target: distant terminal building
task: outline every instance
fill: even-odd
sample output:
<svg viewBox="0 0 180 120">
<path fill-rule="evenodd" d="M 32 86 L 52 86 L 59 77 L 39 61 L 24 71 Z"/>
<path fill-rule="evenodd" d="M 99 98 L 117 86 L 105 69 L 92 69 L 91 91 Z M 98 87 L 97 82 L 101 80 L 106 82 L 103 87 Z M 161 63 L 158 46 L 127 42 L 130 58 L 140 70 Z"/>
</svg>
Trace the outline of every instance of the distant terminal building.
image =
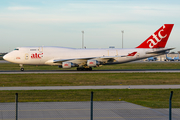
<svg viewBox="0 0 180 120">
<path fill-rule="evenodd" d="M 0 53 L 0 56 L 3 56 L 8 53 Z"/>
<path fill-rule="evenodd" d="M 115 46 L 109 46 L 109 48 L 115 48 Z"/>
</svg>

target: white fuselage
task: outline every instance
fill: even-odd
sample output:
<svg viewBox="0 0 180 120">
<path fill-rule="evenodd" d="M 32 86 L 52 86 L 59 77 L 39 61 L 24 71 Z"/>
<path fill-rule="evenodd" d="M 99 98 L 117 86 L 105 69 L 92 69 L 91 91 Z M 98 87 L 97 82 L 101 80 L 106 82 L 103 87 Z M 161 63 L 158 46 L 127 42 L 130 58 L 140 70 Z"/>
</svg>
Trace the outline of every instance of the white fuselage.
<svg viewBox="0 0 180 120">
<path fill-rule="evenodd" d="M 114 64 L 122 63 L 126 62 L 133 61 L 146 58 L 153 56 L 157 56 L 159 54 L 146 54 L 146 52 L 151 52 L 155 49 L 144 49 L 140 48 L 128 49 L 117 49 L 113 48 L 109 49 L 77 49 L 73 48 L 55 47 L 18 47 L 13 51 L 4 56 L 4 59 L 10 62 L 21 64 L 38 65 L 60 65 L 63 63 L 54 63 L 54 60 L 67 60 L 71 63 L 71 59 L 88 58 L 94 59 L 96 60 L 100 57 L 107 57 L 116 56 L 114 62 L 106 63 L 107 64 Z M 138 53 L 133 56 L 125 56 L 133 52 L 137 52 Z"/>
</svg>

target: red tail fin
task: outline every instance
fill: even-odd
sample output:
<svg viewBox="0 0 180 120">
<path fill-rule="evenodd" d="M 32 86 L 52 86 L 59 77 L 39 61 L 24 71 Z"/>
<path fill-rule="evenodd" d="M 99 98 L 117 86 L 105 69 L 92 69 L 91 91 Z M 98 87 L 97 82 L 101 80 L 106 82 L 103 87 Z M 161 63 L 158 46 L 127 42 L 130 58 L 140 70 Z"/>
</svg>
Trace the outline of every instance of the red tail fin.
<svg viewBox="0 0 180 120">
<path fill-rule="evenodd" d="M 137 47 L 135 48 L 164 48 L 166 44 L 172 29 L 174 24 L 165 24 L 160 28 L 152 35 L 147 39 L 140 45 Z"/>
</svg>

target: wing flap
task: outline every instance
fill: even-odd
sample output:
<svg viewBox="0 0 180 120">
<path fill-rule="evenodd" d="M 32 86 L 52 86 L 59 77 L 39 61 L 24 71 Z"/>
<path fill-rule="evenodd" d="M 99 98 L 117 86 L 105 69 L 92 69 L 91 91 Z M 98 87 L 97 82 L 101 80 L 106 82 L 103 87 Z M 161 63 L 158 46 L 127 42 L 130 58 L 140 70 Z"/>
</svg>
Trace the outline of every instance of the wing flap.
<svg viewBox="0 0 180 120">
<path fill-rule="evenodd" d="M 127 54 L 129 55 L 115 56 L 108 56 L 96 57 L 82 58 L 67 59 L 57 59 L 53 60 L 53 63 L 60 63 L 69 61 L 70 62 L 77 63 L 86 62 L 88 60 L 95 60 L 99 61 L 106 62 L 114 61 L 116 59 L 114 58 L 125 57 L 130 57 L 134 56 L 137 52 L 133 52 L 131 53 Z"/>
<path fill-rule="evenodd" d="M 53 60 L 53 63 L 60 63 L 70 61 L 87 61 L 87 60 L 95 58 L 96 57 L 92 57 L 88 58 L 81 58 L 67 59 L 57 59 Z"/>
</svg>

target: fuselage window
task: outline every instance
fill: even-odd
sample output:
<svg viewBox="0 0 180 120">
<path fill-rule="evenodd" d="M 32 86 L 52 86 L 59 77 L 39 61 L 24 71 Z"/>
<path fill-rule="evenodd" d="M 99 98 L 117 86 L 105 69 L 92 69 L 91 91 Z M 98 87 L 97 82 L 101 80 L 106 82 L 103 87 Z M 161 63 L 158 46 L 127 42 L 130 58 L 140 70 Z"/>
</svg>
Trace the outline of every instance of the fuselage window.
<svg viewBox="0 0 180 120">
<path fill-rule="evenodd" d="M 36 49 L 30 49 L 30 51 L 36 51 Z"/>
</svg>

